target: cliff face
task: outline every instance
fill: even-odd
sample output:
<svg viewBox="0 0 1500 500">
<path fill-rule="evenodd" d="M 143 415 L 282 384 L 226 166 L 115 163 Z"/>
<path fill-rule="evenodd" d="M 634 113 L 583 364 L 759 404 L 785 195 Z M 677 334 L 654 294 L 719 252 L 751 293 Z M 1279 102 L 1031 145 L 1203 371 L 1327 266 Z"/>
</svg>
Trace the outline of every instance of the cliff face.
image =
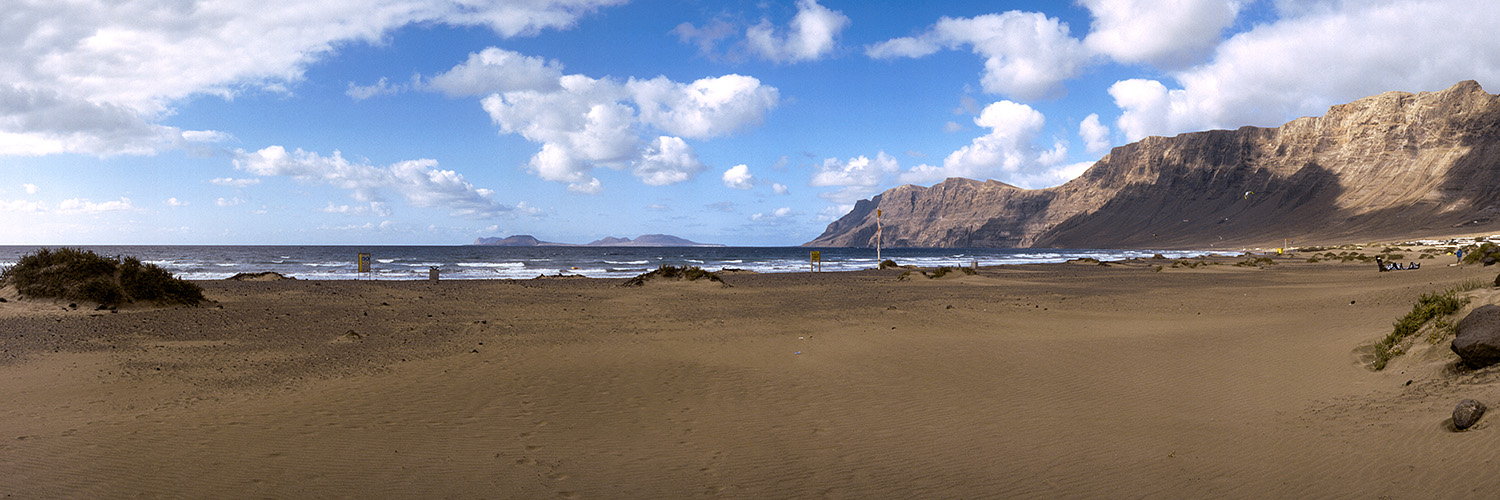
<svg viewBox="0 0 1500 500">
<path fill-rule="evenodd" d="M 876 209 L 883 211 L 884 244 L 893 247 L 1201 248 L 1276 242 L 1286 239 L 1325 242 L 1382 240 L 1500 229 L 1500 114 L 1500 97 L 1489 94 L 1470 80 L 1440 92 L 1389 92 L 1331 108 L 1325 116 L 1300 118 L 1277 128 L 1250 127 L 1149 138 L 1116 148 L 1079 177 L 1060 186 L 1030 191 L 994 181 L 950 179 L 931 187 L 901 186 L 861 202 L 807 246 L 874 246 Z"/>
</svg>

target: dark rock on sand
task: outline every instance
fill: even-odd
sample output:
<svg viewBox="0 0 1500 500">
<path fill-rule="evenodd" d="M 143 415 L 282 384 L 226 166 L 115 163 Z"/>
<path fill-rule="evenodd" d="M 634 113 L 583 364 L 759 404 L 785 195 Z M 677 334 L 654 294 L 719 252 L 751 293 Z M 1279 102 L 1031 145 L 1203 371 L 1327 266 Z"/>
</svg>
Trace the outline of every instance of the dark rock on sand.
<svg viewBox="0 0 1500 500">
<path fill-rule="evenodd" d="M 1475 309 L 1455 326 L 1457 334 L 1450 347 L 1467 365 L 1477 368 L 1500 362 L 1500 307 L 1493 305 L 1485 305 Z"/>
<path fill-rule="evenodd" d="M 1461 431 L 1469 428 L 1476 424 L 1486 411 L 1487 407 L 1481 402 L 1471 399 L 1464 399 L 1457 404 L 1453 411 L 1452 417 L 1454 428 Z"/>
</svg>

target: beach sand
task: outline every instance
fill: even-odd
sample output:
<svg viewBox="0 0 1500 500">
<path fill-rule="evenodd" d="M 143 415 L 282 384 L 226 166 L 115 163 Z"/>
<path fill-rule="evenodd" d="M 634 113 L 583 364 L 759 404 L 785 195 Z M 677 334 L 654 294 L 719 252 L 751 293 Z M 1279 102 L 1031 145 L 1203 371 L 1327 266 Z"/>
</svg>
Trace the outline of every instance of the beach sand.
<svg viewBox="0 0 1500 500">
<path fill-rule="evenodd" d="M 1456 371 L 1445 342 L 1398 359 L 1380 373 L 1360 361 L 1421 294 L 1481 279 L 1480 302 L 1497 302 L 1488 287 L 1499 268 L 1448 266 L 1453 257 L 1425 260 L 1420 270 L 1382 273 L 1365 263 L 1307 263 L 1305 254 L 1262 268 L 1225 265 L 1155 271 L 1158 260 L 1109 265 L 1059 264 L 983 268 L 977 276 L 899 280 L 902 269 L 848 273 L 727 275 L 728 288 L 700 282 L 615 286 L 624 280 L 201 282 L 213 303 L 194 308 L 125 308 L 116 313 L 8 297 L 0 312 L 0 495 L 24 498 L 1491 498 L 1500 482 L 1500 427 L 1490 415 L 1467 433 L 1447 430 L 1451 408 L 1464 397 L 1500 406 L 1500 369 Z"/>
</svg>

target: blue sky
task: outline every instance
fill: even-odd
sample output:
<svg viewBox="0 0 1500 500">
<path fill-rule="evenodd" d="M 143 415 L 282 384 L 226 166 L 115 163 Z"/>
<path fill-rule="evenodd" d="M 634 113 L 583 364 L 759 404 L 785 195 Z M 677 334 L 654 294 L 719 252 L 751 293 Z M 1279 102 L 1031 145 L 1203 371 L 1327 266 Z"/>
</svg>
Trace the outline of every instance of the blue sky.
<svg viewBox="0 0 1500 500">
<path fill-rule="evenodd" d="M 855 202 L 901 184 L 931 185 L 953 175 L 1037 188 L 1063 184 L 1115 147 L 1143 137 L 1246 125 L 1272 126 L 1383 90 L 1435 91 L 1472 78 L 1493 91 L 1500 74 L 1500 38 L 1491 33 L 1500 5 L 1462 1 L 1082 0 L 1075 2 L 983 2 L 591 0 L 105 1 L 22 1 L 0 13 L 0 127 L 0 244 L 462 244 L 481 236 L 527 234 L 563 243 L 657 232 L 730 245 L 796 245 L 815 237 Z"/>
</svg>

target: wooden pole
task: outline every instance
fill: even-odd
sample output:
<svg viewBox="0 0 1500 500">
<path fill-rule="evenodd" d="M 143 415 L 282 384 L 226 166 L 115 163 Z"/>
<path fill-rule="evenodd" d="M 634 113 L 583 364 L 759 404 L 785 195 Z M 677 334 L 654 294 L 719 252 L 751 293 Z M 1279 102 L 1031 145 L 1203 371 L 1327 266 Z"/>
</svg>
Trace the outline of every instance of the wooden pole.
<svg viewBox="0 0 1500 500">
<path fill-rule="evenodd" d="M 877 263 L 881 261 L 881 249 L 883 241 L 882 212 L 882 210 L 877 209 Z"/>
</svg>

